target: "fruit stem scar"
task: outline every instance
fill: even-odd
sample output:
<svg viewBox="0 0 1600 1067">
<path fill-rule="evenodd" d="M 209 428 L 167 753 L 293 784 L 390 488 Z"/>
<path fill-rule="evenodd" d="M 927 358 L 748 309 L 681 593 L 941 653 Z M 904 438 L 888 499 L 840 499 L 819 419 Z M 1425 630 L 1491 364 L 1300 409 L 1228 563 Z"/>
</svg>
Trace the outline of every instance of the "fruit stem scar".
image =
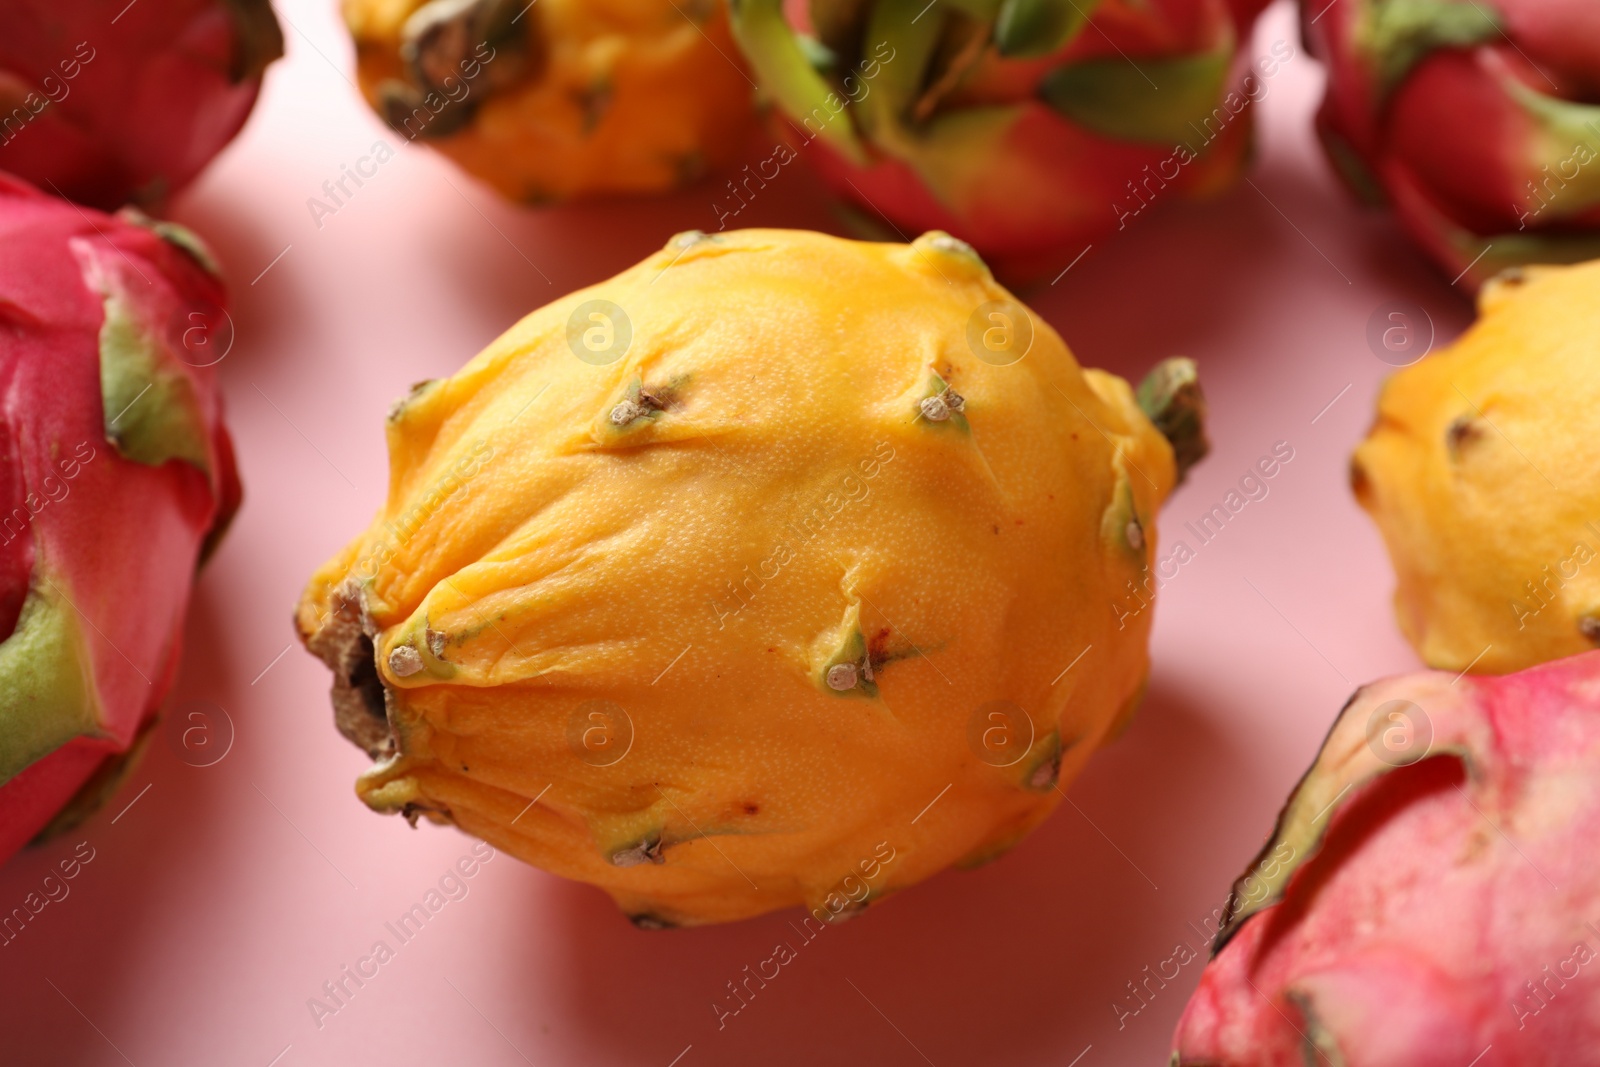
<svg viewBox="0 0 1600 1067">
<path fill-rule="evenodd" d="M 1173 357 L 1159 362 L 1140 383 L 1136 392 L 1137 404 L 1172 446 L 1177 472 L 1177 483 L 1182 484 L 1187 472 L 1209 452 L 1210 446 L 1205 430 L 1207 404 L 1199 382 L 1195 361 L 1185 357 Z"/>
<path fill-rule="evenodd" d="M 392 650 L 388 660 L 391 671 L 400 677 L 408 677 L 421 671 L 424 665 L 419 652 L 408 644 L 399 646 Z"/>
<path fill-rule="evenodd" d="M 641 388 L 637 399 L 631 398 L 624 399 L 612 409 L 609 416 L 611 423 L 619 427 L 625 427 L 640 417 L 654 411 L 664 410 L 666 405 L 662 398 Z"/>
<path fill-rule="evenodd" d="M 857 683 L 857 669 L 854 663 L 838 663 L 829 668 L 826 678 L 828 686 L 835 691 L 846 691 L 855 687 Z"/>
<path fill-rule="evenodd" d="M 919 404 L 920 411 L 924 417 L 933 422 L 940 422 L 948 420 L 952 414 L 964 412 L 965 402 L 963 397 L 947 386 L 943 392 L 922 399 Z"/>
<path fill-rule="evenodd" d="M 665 862 L 660 837 L 642 841 L 632 847 L 620 850 L 612 854 L 610 858 L 612 864 L 617 867 L 626 868 L 648 863 L 660 865 Z"/>
</svg>

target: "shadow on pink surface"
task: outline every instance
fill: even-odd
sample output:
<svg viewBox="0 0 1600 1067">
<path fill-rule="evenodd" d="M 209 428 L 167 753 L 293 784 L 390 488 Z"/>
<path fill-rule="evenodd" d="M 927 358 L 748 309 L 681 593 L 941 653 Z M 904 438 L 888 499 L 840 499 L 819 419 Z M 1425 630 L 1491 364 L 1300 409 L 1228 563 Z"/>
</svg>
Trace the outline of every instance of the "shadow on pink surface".
<svg viewBox="0 0 1600 1067">
<path fill-rule="evenodd" d="M 241 363 L 254 363 L 260 353 L 281 352 L 292 340 L 314 295 L 293 286 L 267 286 L 274 272 L 260 273 L 286 246 L 256 215 L 245 191 L 225 186 L 204 185 L 176 203 L 172 218 L 198 234 L 220 264 L 226 284 L 236 347 L 229 352 L 221 372 L 238 376 Z"/>
<path fill-rule="evenodd" d="M 12 898 L 0 903 L 6 911 L 25 902 L 21 894 L 44 887 L 49 874 L 66 892 L 52 900 L 2 949 L 6 977 L 0 1026 L 7 1036 L 0 1061 L 30 1067 L 100 1063 L 106 1043 L 85 1020 L 100 1006 L 114 1002 L 164 950 L 152 942 L 151 915 L 172 909 L 196 914 L 213 909 L 209 881 L 195 863 L 196 853 L 220 857 L 225 851 L 229 814 L 222 803 L 226 783 L 213 767 L 193 767 L 175 754 L 169 721 L 161 723 L 150 740 L 149 747 L 107 807 L 61 837 L 23 851 L 5 869 Z M 238 680 L 224 622 L 225 609 L 201 582 L 190 604 L 183 669 L 165 708 L 186 705 L 195 695 L 228 692 Z M 90 855 L 72 879 L 61 879 L 61 861 Z M 227 956 L 224 943 L 211 949 Z"/>
</svg>

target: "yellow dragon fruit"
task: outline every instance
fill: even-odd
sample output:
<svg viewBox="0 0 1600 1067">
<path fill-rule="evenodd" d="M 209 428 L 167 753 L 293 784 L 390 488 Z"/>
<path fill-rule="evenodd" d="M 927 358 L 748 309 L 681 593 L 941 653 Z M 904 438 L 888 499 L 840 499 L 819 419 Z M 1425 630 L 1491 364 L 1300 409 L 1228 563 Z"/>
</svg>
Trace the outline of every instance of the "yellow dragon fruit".
<svg viewBox="0 0 1600 1067">
<path fill-rule="evenodd" d="M 314 576 L 297 611 L 299 634 L 333 671 L 336 723 L 377 761 L 356 786 L 371 808 L 450 823 L 542 868 L 605 888 L 641 926 L 713 923 L 803 903 L 820 921 L 841 918 L 952 863 L 978 863 L 1013 844 L 1050 811 L 1061 787 L 1134 710 L 1147 670 L 1148 612 L 1119 615 L 1114 601 L 1149 580 L 1158 505 L 1204 448 L 1199 391 L 1188 360 L 1163 363 L 1136 395 L 1120 377 L 1079 368 L 1055 332 L 1015 301 L 966 244 L 936 232 L 907 245 L 860 243 L 796 230 L 682 234 L 632 270 L 531 313 L 450 379 L 422 383 L 389 414 L 390 496 L 371 527 Z"/>
<path fill-rule="evenodd" d="M 1590 414 L 1600 403 L 1600 363 L 1595 359 L 1600 326 L 1600 260 L 1571 267 L 1523 267 L 1489 283 L 1480 296 L 1481 319 L 1455 345 L 1397 373 L 1383 388 L 1375 426 L 1352 460 L 1352 481 L 1356 497 L 1379 524 L 1397 572 L 1396 610 L 1401 629 L 1429 665 L 1443 669 L 1505 672 L 1593 648 L 1600 639 L 1600 490 L 1593 473 L 1600 468 L 1600 447 Z"/>
<path fill-rule="evenodd" d="M 730 159 L 754 124 L 752 92 L 729 32 L 727 12 L 714 0 L 438 0 L 342 0 L 344 18 L 355 41 L 358 76 L 364 93 L 382 118 L 400 135 L 431 145 L 512 200 L 540 202 L 579 196 L 655 192 L 681 184 Z"/>
</svg>

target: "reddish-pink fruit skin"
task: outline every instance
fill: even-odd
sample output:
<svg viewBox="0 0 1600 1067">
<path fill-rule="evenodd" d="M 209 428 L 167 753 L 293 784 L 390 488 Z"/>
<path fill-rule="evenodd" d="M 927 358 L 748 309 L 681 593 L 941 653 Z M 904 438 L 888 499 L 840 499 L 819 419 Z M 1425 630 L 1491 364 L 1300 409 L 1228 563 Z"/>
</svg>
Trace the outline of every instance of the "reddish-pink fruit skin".
<svg viewBox="0 0 1600 1067">
<path fill-rule="evenodd" d="M 909 234 L 941 229 L 972 243 L 998 272 L 1014 280 L 1028 280 L 1053 265 L 1058 269 L 1087 244 L 1132 225 L 1145 206 L 1168 193 L 1177 197 L 1238 167 L 1248 143 L 1247 123 L 1230 124 L 1202 160 L 1168 168 L 1179 176 L 1172 182 L 1148 177 L 1144 168 L 1158 168 L 1173 155 L 1171 146 L 1155 151 L 1148 145 L 1115 140 L 1067 123 L 1038 101 L 1031 101 L 996 151 L 1007 163 L 958 208 L 940 202 L 908 164 L 879 155 L 868 167 L 859 167 L 819 139 L 810 148 L 818 172 L 841 198 L 854 202 L 871 220 L 875 209 L 884 211 L 897 229 Z M 1145 181 L 1138 193 L 1128 183 Z"/>
<path fill-rule="evenodd" d="M 1223 930 L 1224 946 L 1209 963 L 1177 1027 L 1173 1063 L 1188 1067 L 1297 1067 L 1318 1062 L 1337 1067 L 1515 1067 L 1600 1065 L 1600 867 L 1594 851 L 1600 836 L 1600 652 L 1590 652 L 1506 676 L 1461 677 L 1431 672 L 1379 682 L 1356 693 L 1293 798 L 1264 857 L 1297 836 L 1285 827 L 1314 825 L 1297 819 L 1329 798 L 1330 809 L 1315 838 L 1303 836 L 1281 896 L 1246 876 L 1236 887 L 1234 901 L 1260 897 L 1260 907 Z M 1429 756 L 1387 771 L 1368 742 L 1373 711 L 1397 699 L 1423 708 L 1433 733 Z"/>
<path fill-rule="evenodd" d="M 1600 62 L 1600 5 L 1590 0 L 1456 0 L 1462 10 L 1497 19 L 1498 28 L 1476 42 L 1427 50 L 1393 86 L 1385 86 L 1371 28 L 1378 0 L 1301 0 L 1306 41 L 1328 68 L 1327 90 L 1316 123 L 1330 156 L 1361 197 L 1388 200 L 1405 230 L 1444 270 L 1470 290 L 1507 266 L 1530 262 L 1568 262 L 1600 255 L 1600 197 L 1594 194 L 1600 159 L 1582 163 L 1580 145 L 1600 156 L 1600 121 L 1585 129 L 1584 120 L 1600 120 Z M 1568 111 L 1571 128 L 1553 133 L 1528 103 L 1530 93 Z"/>
<path fill-rule="evenodd" d="M 204 321 L 216 327 L 224 297 L 221 283 L 194 256 L 141 224 L 76 207 L 0 174 L 0 613 L 0 638 L 15 639 L 19 607 L 29 592 L 46 586 L 68 604 L 88 645 L 87 681 L 102 705 L 99 735 L 74 737 L 0 785 L 0 862 L 33 837 L 106 759 L 126 750 L 165 696 L 177 665 L 183 621 L 201 546 L 226 524 L 240 501 L 239 485 L 214 370 L 197 333 L 186 350 L 182 331 Z M 107 436 L 108 415 L 102 402 L 100 331 L 105 320 L 104 297 L 90 286 L 95 269 L 118 273 L 142 321 L 164 325 L 164 366 L 188 379 L 204 423 L 207 471 L 179 458 L 156 464 L 127 459 Z"/>
<path fill-rule="evenodd" d="M 240 129 L 258 95 L 261 57 L 281 51 L 281 39 L 266 29 L 266 41 L 242 39 L 247 34 L 262 37 L 261 28 L 246 29 L 234 0 L 76 0 L 8 0 L 0 20 L 0 167 L 50 192 L 110 211 L 129 201 L 152 207 L 189 182 Z"/>
<path fill-rule="evenodd" d="M 1057 53 L 1037 60 L 1006 60 L 977 71 L 951 99 L 955 105 L 1020 105 L 1024 114 L 1002 139 L 985 150 L 990 158 L 970 198 L 958 203 L 942 202 L 909 164 L 870 147 L 868 163 L 857 164 L 822 138 L 798 139 L 794 122 L 778 121 L 777 130 L 810 159 L 828 186 L 870 225 L 911 234 L 939 228 L 971 243 L 997 271 L 1017 282 L 1033 280 L 1063 265 L 1090 244 L 1127 227 L 1149 205 L 1184 196 L 1201 196 L 1224 187 L 1243 166 L 1251 146 L 1250 103 L 1233 112 L 1222 103 L 1231 91 L 1238 102 L 1270 92 L 1270 80 L 1253 71 L 1248 47 L 1252 26 L 1267 0 L 1105 0 L 1091 9 L 1090 23 Z M 1188 136 L 1187 145 L 1199 158 L 1176 163 L 1177 141 L 1138 141 L 1119 138 L 1080 126 L 1037 99 L 1038 86 L 1050 69 L 1081 60 L 1130 58 L 1132 62 L 1180 59 L 1231 46 L 1237 49 L 1217 105 L 1228 120 Z"/>
</svg>

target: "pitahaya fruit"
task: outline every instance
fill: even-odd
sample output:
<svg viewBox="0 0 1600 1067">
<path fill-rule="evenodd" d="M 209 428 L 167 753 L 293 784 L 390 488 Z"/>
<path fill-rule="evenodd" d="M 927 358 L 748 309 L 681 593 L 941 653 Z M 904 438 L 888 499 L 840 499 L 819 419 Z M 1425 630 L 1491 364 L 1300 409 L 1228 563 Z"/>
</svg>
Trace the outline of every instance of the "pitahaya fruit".
<svg viewBox="0 0 1600 1067">
<path fill-rule="evenodd" d="M 1092 752 L 1129 722 L 1144 691 L 1151 610 L 1105 610 L 1150 577 L 1159 505 L 1205 449 L 1204 402 L 1192 360 L 1163 360 L 1137 390 L 1115 375 L 1080 367 L 1057 334 L 998 285 L 971 247 L 938 232 L 905 244 L 868 244 L 802 231 L 748 229 L 717 236 L 689 231 L 630 270 L 532 312 L 450 379 L 421 383 L 389 413 L 390 497 L 370 528 L 313 575 L 295 616 L 302 641 L 332 670 L 335 725 L 374 760 L 355 790 L 374 811 L 452 824 L 529 863 L 606 889 L 637 925 L 655 927 L 730 921 L 802 904 L 817 923 L 838 921 L 948 866 L 992 860 L 1044 819 Z"/>
<path fill-rule="evenodd" d="M 1296 788 L 1258 860 L 1235 885 L 1213 955 L 1177 1027 L 1174 1067 L 1499 1067 L 1600 1065 L 1600 880 L 1592 844 L 1600 817 L 1600 652 L 1588 652 L 1504 676 L 1463 676 L 1433 671 L 1381 681 L 1361 689 L 1340 714 L 1314 764 Z"/>
<path fill-rule="evenodd" d="M 1294 52 L 1283 41 L 1253 66 L 1243 49 L 1263 0 L 958 0 L 942 4 L 916 0 L 731 0 L 736 35 L 762 89 L 779 110 L 775 124 L 794 154 L 804 154 L 865 227 L 908 234 L 939 228 L 972 243 L 1001 274 L 1024 281 L 1123 226 L 1148 205 L 1169 196 L 1211 193 L 1235 177 L 1250 144 L 1249 104 L 1269 92 L 1268 81 Z M 768 175 L 745 175 L 717 209 L 726 227 Z"/>
<path fill-rule="evenodd" d="M 1600 7 L 1594 0 L 1302 0 L 1307 46 L 1328 65 L 1327 91 L 1316 124 L 1331 162 L 1360 198 L 1392 204 L 1403 227 L 1450 277 L 1473 289 L 1509 266 L 1538 262 L 1573 262 L 1600 254 Z"/>
<path fill-rule="evenodd" d="M 1376 523 L 1396 572 L 1395 618 L 1425 664 L 1442 670 L 1505 673 L 1600 646 L 1600 565 L 1590 566 L 1600 552 L 1600 479 L 1600 448 L 1593 413 L 1600 404 L 1600 360 L 1596 360 L 1596 338 L 1600 336 L 1600 260 L 1582 264 L 1515 268 L 1485 284 L 1478 294 L 1479 320 L 1449 346 L 1395 373 L 1383 384 L 1369 434 L 1352 455 L 1349 475 L 1355 497 Z"/>
<path fill-rule="evenodd" d="M 175 674 L 184 613 L 198 557 L 219 535 L 239 503 L 239 486 L 212 365 L 228 335 L 222 285 L 204 249 L 188 231 L 128 212 L 116 218 L 82 210 L 0 174 L 0 636 L 0 861 L 52 822 L 75 819 L 106 793 L 150 723 Z"/>
<path fill-rule="evenodd" d="M 367 100 L 397 135 L 432 146 L 510 199 L 532 204 L 587 197 L 661 192 L 700 178 L 708 168 L 728 164 L 755 128 L 751 88 L 728 30 L 728 15 L 720 0 L 468 0 L 341 0 L 341 8 L 355 45 L 358 79 Z"/>
<path fill-rule="evenodd" d="M 189 182 L 240 129 L 256 100 L 264 68 L 284 52 L 280 29 L 266 0 L 9 0 L 0 14 L 0 167 L 48 191 L 109 211 L 130 201 L 151 208 Z"/>
</svg>

